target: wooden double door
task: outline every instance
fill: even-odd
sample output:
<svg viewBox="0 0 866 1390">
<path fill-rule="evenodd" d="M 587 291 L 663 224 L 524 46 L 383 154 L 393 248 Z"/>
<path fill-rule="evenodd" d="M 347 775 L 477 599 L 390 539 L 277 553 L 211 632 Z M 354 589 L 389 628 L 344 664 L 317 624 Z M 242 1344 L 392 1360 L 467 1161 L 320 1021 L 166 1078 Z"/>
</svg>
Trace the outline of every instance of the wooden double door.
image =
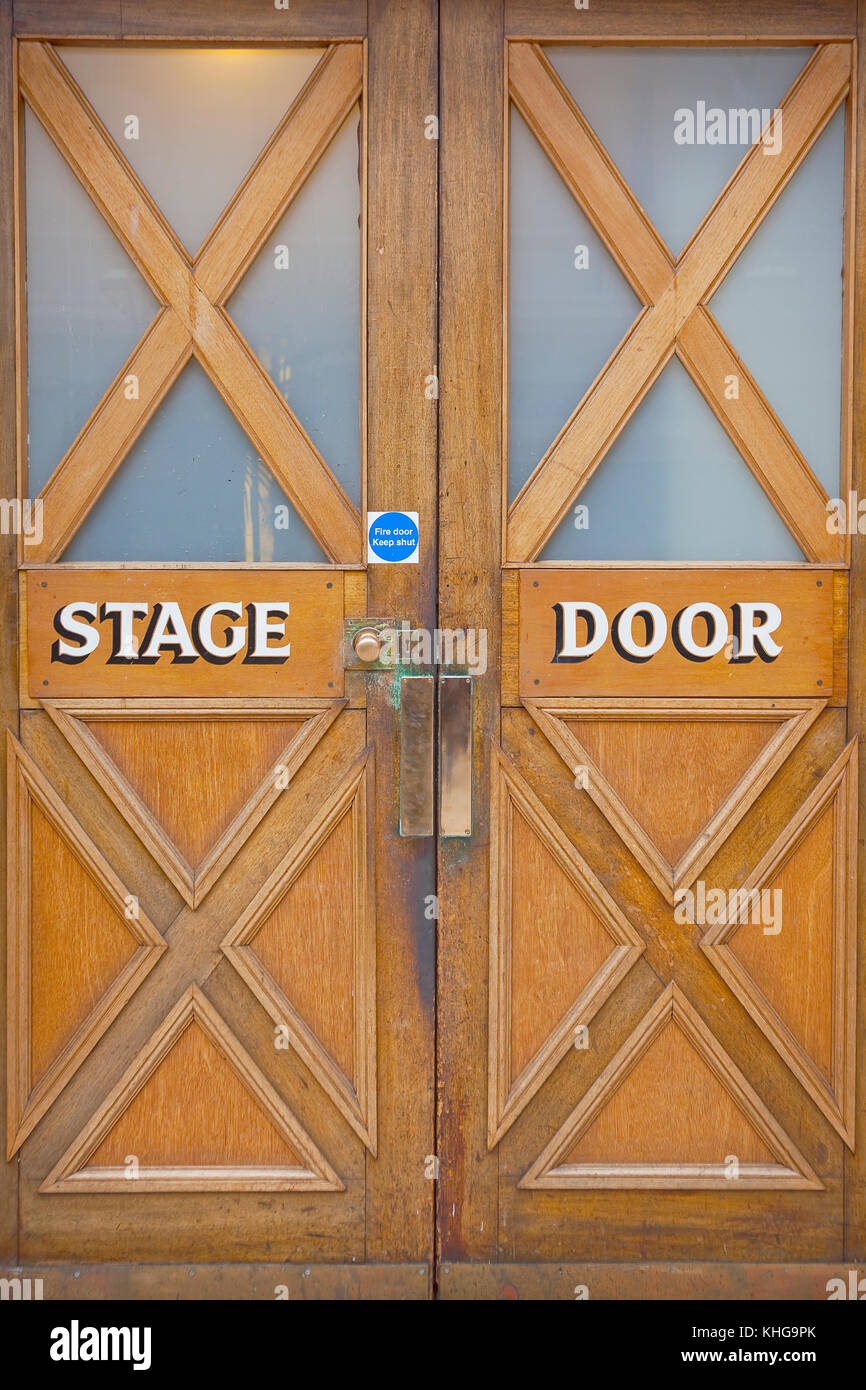
<svg viewBox="0 0 866 1390">
<path fill-rule="evenodd" d="M 861 716 L 857 443 L 863 415 L 859 337 L 857 4 L 731 6 L 439 0 L 123 5 L 4 3 L 3 412 L 7 858 L 4 1254 L 10 1270 L 44 1279 L 44 1297 L 819 1297 L 863 1257 L 862 1058 L 858 1067 L 857 755 Z"/>
</svg>

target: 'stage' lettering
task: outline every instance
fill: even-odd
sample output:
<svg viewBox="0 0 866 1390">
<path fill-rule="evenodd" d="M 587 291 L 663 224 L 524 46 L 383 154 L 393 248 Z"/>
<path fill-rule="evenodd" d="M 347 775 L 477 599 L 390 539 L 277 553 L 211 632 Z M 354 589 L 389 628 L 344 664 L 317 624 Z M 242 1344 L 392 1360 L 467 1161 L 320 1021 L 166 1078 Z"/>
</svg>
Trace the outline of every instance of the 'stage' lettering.
<svg viewBox="0 0 866 1390">
<path fill-rule="evenodd" d="M 290 603 L 259 602 L 217 601 L 199 609 L 188 624 L 177 601 L 156 602 L 152 609 L 147 602 L 93 602 L 81 600 L 66 604 L 54 614 L 53 626 L 58 635 L 51 648 L 51 661 L 72 665 L 85 661 L 101 646 L 106 626 L 111 648 L 105 664 L 120 665 L 153 665 L 165 655 L 174 664 L 187 664 L 200 660 L 221 666 L 241 656 L 242 665 L 278 665 L 290 657 L 291 643 L 285 640 L 285 624 L 290 612 Z"/>
</svg>

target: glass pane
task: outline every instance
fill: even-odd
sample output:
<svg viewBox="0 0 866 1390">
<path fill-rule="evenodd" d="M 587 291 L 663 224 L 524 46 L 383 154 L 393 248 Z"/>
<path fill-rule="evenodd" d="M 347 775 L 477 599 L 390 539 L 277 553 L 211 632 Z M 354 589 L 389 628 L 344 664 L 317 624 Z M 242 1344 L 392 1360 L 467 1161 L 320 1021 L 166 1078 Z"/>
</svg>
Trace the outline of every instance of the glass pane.
<svg viewBox="0 0 866 1390">
<path fill-rule="evenodd" d="M 352 500 L 360 506 L 361 260 L 359 158 L 360 110 L 355 107 L 227 304 L 228 312 Z"/>
<path fill-rule="evenodd" d="M 39 493 L 157 313 L 159 304 L 37 119 L 25 107 L 25 130 L 29 487 L 32 496 Z"/>
<path fill-rule="evenodd" d="M 509 496 L 514 498 L 642 309 L 639 301 L 519 113 L 512 109 L 510 163 L 509 337 Z"/>
<path fill-rule="evenodd" d="M 845 132 L 845 112 L 839 110 L 710 301 L 711 310 L 830 496 L 838 496 L 840 486 Z"/>
<path fill-rule="evenodd" d="M 549 47 L 545 53 L 668 247 L 677 255 L 744 156 L 751 140 L 782 100 L 812 53 L 811 48 L 713 48 L 593 47 Z"/>
<path fill-rule="evenodd" d="M 143 561 L 323 562 L 326 558 L 201 367 L 193 360 L 188 364 L 62 556 L 63 560 L 92 562 Z"/>
<path fill-rule="evenodd" d="M 542 553 L 541 560 L 630 561 L 803 561 L 803 554 L 677 358 L 666 367 L 581 494 L 576 505 L 588 508 L 588 516 L 577 510 L 566 516 Z"/>
<path fill-rule="evenodd" d="M 117 144 L 191 255 L 197 251 L 320 59 L 323 49 L 176 49 L 64 47 L 61 57 Z"/>
</svg>

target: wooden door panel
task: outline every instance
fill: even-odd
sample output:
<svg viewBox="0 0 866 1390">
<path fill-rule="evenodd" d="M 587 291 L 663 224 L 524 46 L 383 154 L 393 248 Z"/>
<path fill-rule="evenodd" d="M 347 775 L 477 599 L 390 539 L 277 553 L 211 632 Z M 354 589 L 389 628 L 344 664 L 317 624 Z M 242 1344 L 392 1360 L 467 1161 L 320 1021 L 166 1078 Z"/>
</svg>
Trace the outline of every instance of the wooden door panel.
<svg viewBox="0 0 866 1390">
<path fill-rule="evenodd" d="M 164 929 L 166 970 L 117 1019 L 64 1089 L 21 1151 L 22 1194 L 32 1203 L 25 1258 L 46 1259 L 53 1241 L 56 1258 L 74 1258 L 40 1199 L 60 1193 L 71 1203 L 69 1228 L 90 1258 L 113 1259 L 207 1257 L 216 1242 L 235 1259 L 267 1239 L 279 1260 L 296 1258 L 311 1214 L 307 1203 L 328 1197 L 350 1211 L 346 1217 L 332 1205 L 321 1208 L 331 1259 L 357 1259 L 363 1240 L 364 1146 L 321 1084 L 321 1073 L 304 1065 L 297 1032 L 280 1029 L 222 950 L 227 924 L 239 923 L 276 874 L 285 879 L 286 846 L 311 842 L 311 829 L 334 821 L 334 807 L 347 801 L 353 836 L 369 847 L 369 836 L 358 822 L 356 800 L 345 792 L 368 762 L 363 710 L 345 710 L 197 908 L 173 900 Z M 314 855 L 309 863 L 321 940 L 346 928 L 340 902 L 334 902 L 332 861 L 317 863 Z M 145 859 L 132 888 L 146 911 L 155 865 Z M 334 957 L 334 995 L 346 998 L 345 962 Z M 106 1193 L 117 1206 L 119 1227 L 108 1234 L 104 1217 Z M 125 1176 L 127 1155 L 137 1159 L 144 1186 Z M 149 1200 L 147 1231 L 142 1231 L 134 1203 Z M 267 1214 L 251 1215 L 257 1193 L 267 1193 Z M 106 794 L 102 789 L 79 794 L 91 807 Z M 191 1201 L 201 1215 L 198 1236 L 186 1207 Z M 45 727 L 46 715 L 27 717 L 27 728 Z M 291 1205 L 292 1194 L 304 1194 L 304 1214 Z M 275 1161 L 288 1148 L 303 1162 Z M 65 783 L 67 774 L 51 768 L 48 775 Z M 366 939 L 356 923 L 359 946 Z M 139 1155 L 131 1140 L 139 1133 Z"/>
<path fill-rule="evenodd" d="M 783 1063 L 718 973 L 706 970 L 701 938 L 713 928 L 676 923 L 669 903 L 539 729 L 522 710 L 503 710 L 503 748 L 561 833 L 588 864 L 645 944 L 640 957 L 587 1025 L 588 1047 L 570 1046 L 498 1146 L 500 1182 L 500 1238 L 513 1259 L 560 1259 L 578 1250 L 586 1260 L 611 1258 L 609 1223 L 615 1230 L 616 1258 L 710 1258 L 722 1211 L 730 1259 L 772 1258 L 783 1244 L 790 1257 L 829 1258 L 841 1227 L 843 1145 L 815 1101 Z M 827 709 L 809 729 L 703 871 L 707 884 L 740 885 L 808 798 L 844 747 L 844 712 Z M 656 1039 L 671 1052 L 641 1048 L 673 986 L 684 997 L 692 1038 L 698 1039 L 698 1061 L 686 1065 L 693 1043 Z M 756 1161 L 775 1148 L 775 1165 L 789 1172 L 749 1172 L 745 1155 L 727 1147 L 707 1172 L 683 1172 L 683 1166 L 708 1164 L 702 1143 L 724 1144 L 723 1131 L 713 1127 L 720 1114 Z M 725 1155 L 739 1157 L 741 1178 L 734 1185 L 723 1176 Z M 822 1219 L 811 1219 L 803 1202 L 820 1185 Z M 654 1133 L 667 1158 L 639 1159 Z M 809 985 L 819 987 L 828 965 L 826 953 L 813 967 Z M 641 1072 L 627 1070 L 635 1055 L 643 1056 L 646 1092 L 641 1093 Z M 535 911 L 536 932 L 544 940 L 546 914 Z M 595 1143 L 581 1154 L 573 1130 Z M 667 1108 L 682 1085 L 685 1108 Z M 665 1162 L 673 1172 L 648 1171 L 645 1164 Z M 601 1163 L 604 1171 L 589 1174 L 579 1168 Z M 644 1187 L 669 1187 L 666 1193 L 640 1192 Z M 668 1067 L 668 1088 L 656 1085 Z M 825 996 L 824 1029 L 832 1016 Z M 749 1211 L 756 1224 L 746 1238 Z M 827 872 L 825 840 L 820 869 Z"/>
</svg>

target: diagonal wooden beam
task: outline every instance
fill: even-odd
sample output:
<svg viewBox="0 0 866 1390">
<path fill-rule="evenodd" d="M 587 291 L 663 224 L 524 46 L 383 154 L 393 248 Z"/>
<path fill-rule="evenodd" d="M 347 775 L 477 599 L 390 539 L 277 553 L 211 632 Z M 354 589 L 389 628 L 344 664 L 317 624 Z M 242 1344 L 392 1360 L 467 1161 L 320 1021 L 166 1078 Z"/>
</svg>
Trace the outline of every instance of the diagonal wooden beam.
<svg viewBox="0 0 866 1390">
<path fill-rule="evenodd" d="M 599 140 L 539 47 L 530 43 L 509 44 L 509 87 L 512 100 L 623 273 L 644 305 L 655 304 L 672 282 L 675 268 L 670 254 Z"/>
<path fill-rule="evenodd" d="M 232 325 L 198 284 L 186 255 L 63 66 L 46 44 L 21 44 L 21 86 L 24 95 L 74 172 L 145 278 L 192 338 L 192 348 L 326 554 L 336 562 L 356 562 L 361 556 L 361 521 L 356 509 L 257 360 L 253 357 Z M 101 486 L 91 471 L 90 506 L 124 456 L 116 453 L 105 461 Z M 166 354 L 163 395 L 177 361 Z M 116 393 L 103 402 L 110 414 L 121 409 Z M 120 422 L 109 420 L 100 424 L 114 436 L 121 430 Z M 74 498 L 65 505 L 81 519 L 85 513 Z M 75 483 L 69 469 L 65 469 L 63 483 Z M 136 436 L 125 434 L 126 450 Z"/>
<path fill-rule="evenodd" d="M 666 286 L 656 234 L 641 212 L 608 159 L 600 159 L 594 136 L 543 57 L 529 45 L 513 45 L 531 51 L 517 57 L 517 82 L 525 105 L 528 94 L 543 98 L 553 117 L 556 146 L 551 135 L 547 147 L 575 197 L 583 203 L 582 164 L 564 148 L 569 140 L 588 158 L 591 172 L 587 211 L 618 260 L 635 255 L 641 268 L 636 277 L 645 288 L 652 284 L 652 305 L 618 349 L 512 504 L 508 520 L 507 557 L 511 562 L 535 559 L 670 357 L 683 327 L 705 299 L 709 298 L 783 190 L 846 95 L 851 79 L 851 45 L 832 43 L 818 48 L 782 103 L 784 140 L 779 155 L 766 156 L 762 146 L 752 147 L 683 252 Z M 796 480 L 797 494 L 811 499 L 813 514 L 806 526 L 811 554 L 835 552 L 832 537 L 820 538 L 810 470 L 796 450 L 780 447 L 789 437 L 777 420 L 774 434 L 782 477 L 792 478 L 796 466 L 809 475 Z M 619 212 L 614 230 L 605 226 L 603 211 L 608 196 Z M 763 436 L 749 436 L 744 458 L 757 458 Z M 734 352 L 715 324 L 714 346 L 734 358 Z M 693 340 L 706 347 L 706 334 L 697 330 Z M 716 410 L 715 394 L 707 400 Z"/>
<path fill-rule="evenodd" d="M 194 267 L 196 281 L 214 305 L 224 304 L 256 256 L 278 220 L 284 214 L 361 95 L 363 80 L 363 52 L 360 44 L 336 44 L 331 46 L 202 247 Z"/>
<path fill-rule="evenodd" d="M 43 513 L 43 536 L 40 545 L 28 545 L 28 560 L 40 563 L 57 559 L 97 500 L 190 357 L 193 337 L 171 308 L 163 310 L 106 393 L 42 491 Z M 136 377 L 138 394 L 130 399 L 125 384 L 130 376 Z"/>
<path fill-rule="evenodd" d="M 827 493 L 744 365 L 740 361 L 708 309 L 699 306 L 688 319 L 677 337 L 677 354 L 780 516 L 799 544 L 807 560 L 815 562 L 844 562 L 844 538 L 827 532 Z M 738 399 L 727 399 L 723 386 L 732 375 L 738 379 Z"/>
</svg>

